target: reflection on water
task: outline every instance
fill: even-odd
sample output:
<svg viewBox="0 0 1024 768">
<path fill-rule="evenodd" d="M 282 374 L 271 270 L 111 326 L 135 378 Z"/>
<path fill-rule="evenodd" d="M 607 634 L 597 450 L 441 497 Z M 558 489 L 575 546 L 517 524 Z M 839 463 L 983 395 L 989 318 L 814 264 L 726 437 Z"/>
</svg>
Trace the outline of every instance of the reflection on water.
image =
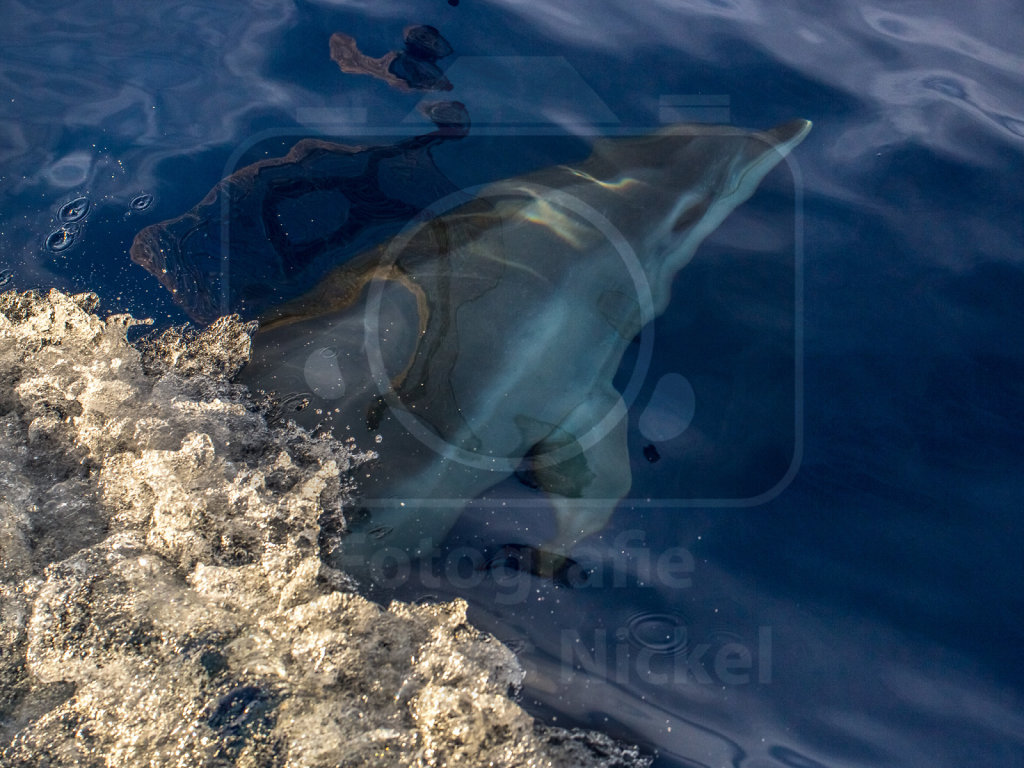
<svg viewBox="0 0 1024 768">
<path fill-rule="evenodd" d="M 365 136 L 362 143 L 343 143 L 303 137 L 283 156 L 265 158 L 231 172 L 186 213 L 143 229 L 132 242 L 131 258 L 157 278 L 192 319 L 206 323 L 224 314 L 239 313 L 249 320 L 311 289 L 329 270 L 398 231 L 427 205 L 458 190 L 435 165 L 432 151 L 443 142 L 462 139 L 469 127 L 465 109 L 457 102 L 436 102 L 424 108 L 437 129 L 424 135 L 386 143 Z M 266 151 L 257 141 L 251 152 Z M 273 136 L 267 143 L 278 143 L 281 137 Z"/>
<path fill-rule="evenodd" d="M 378 59 L 372 58 L 361 53 L 354 38 L 339 32 L 334 33 L 330 39 L 331 59 L 337 63 L 342 72 L 353 74 L 366 74 L 377 78 L 402 91 L 449 91 L 452 86 L 435 62 L 452 54 L 452 47 L 434 27 L 424 25 L 407 27 L 404 34 L 405 51 L 393 51 Z"/>
</svg>

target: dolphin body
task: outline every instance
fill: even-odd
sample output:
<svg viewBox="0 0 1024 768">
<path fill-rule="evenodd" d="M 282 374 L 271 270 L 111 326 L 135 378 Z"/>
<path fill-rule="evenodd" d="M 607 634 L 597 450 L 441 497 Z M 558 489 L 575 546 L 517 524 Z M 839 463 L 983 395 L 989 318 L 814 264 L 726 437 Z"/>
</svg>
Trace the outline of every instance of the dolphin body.
<svg viewBox="0 0 1024 768">
<path fill-rule="evenodd" d="M 399 235 L 333 270 L 314 290 L 262 317 L 243 381 L 255 387 L 306 398 L 310 406 L 292 415 L 306 427 L 324 427 L 380 454 L 359 489 L 367 514 L 342 547 L 349 565 L 387 544 L 418 554 L 442 540 L 467 503 L 515 472 L 546 493 L 556 511 L 557 533 L 545 548 L 541 571 L 555 570 L 578 540 L 601 529 L 631 485 L 625 403 L 612 382 L 628 344 L 669 304 L 673 276 L 690 261 L 698 246 L 810 130 L 810 121 L 794 120 L 762 133 L 707 125 L 673 125 L 645 137 L 596 140 L 590 157 L 577 165 L 561 165 L 486 185 L 471 199 L 433 217 L 422 216 Z"/>
</svg>

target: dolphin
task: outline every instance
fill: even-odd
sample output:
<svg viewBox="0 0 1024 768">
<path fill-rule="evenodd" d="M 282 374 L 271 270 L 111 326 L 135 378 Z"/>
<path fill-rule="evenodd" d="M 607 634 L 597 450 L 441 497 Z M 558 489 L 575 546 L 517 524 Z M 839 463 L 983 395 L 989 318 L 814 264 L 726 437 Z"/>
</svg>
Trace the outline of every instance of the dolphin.
<svg viewBox="0 0 1024 768">
<path fill-rule="evenodd" d="M 601 529 L 632 483 L 626 441 L 627 407 L 612 381 L 629 343 L 669 305 L 672 279 L 728 214 L 752 195 L 762 179 L 809 133 L 811 122 L 796 119 L 765 132 L 731 127 L 678 124 L 641 137 L 597 139 L 587 159 L 491 183 L 435 205 L 395 236 L 334 269 L 311 291 L 263 315 L 242 380 L 253 387 L 301 397 L 309 406 L 291 415 L 300 423 L 378 450 L 379 457 L 359 486 L 364 518 L 353 523 L 343 549 L 350 564 L 386 544 L 418 554 L 442 540 L 468 503 L 514 473 L 545 493 L 556 513 L 556 535 L 542 548 L 541 572 L 557 571 L 579 540 Z"/>
</svg>

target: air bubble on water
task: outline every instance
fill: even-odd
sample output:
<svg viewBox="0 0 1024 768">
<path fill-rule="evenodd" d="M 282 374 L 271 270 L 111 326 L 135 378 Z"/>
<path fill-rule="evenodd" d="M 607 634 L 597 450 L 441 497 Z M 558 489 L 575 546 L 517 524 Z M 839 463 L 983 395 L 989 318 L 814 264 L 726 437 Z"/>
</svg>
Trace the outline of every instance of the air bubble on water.
<svg viewBox="0 0 1024 768">
<path fill-rule="evenodd" d="M 374 437 L 375 443 L 379 444 L 383 441 L 382 435 L 378 434 Z"/>
<path fill-rule="evenodd" d="M 154 201 L 154 196 L 149 193 L 142 193 L 131 200 L 129 204 L 130 209 L 134 211 L 143 211 L 151 207 Z"/>
<path fill-rule="evenodd" d="M 90 209 L 90 200 L 85 196 L 81 196 L 62 205 L 59 210 L 58 216 L 61 221 L 68 223 L 80 221 L 85 218 Z"/>
<path fill-rule="evenodd" d="M 75 237 L 75 230 L 68 227 L 63 227 L 47 235 L 45 243 L 46 248 L 52 252 L 59 253 L 66 251 L 74 243 Z"/>
</svg>

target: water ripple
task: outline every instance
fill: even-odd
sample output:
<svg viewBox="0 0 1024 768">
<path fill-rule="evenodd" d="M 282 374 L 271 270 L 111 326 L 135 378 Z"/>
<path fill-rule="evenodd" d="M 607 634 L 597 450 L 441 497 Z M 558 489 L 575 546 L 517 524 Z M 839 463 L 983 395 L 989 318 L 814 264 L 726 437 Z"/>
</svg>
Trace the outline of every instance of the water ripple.
<svg viewBox="0 0 1024 768">
<path fill-rule="evenodd" d="M 50 233 L 46 238 L 45 243 L 45 247 L 53 253 L 62 253 L 68 250 L 74 244 L 76 237 L 76 230 L 69 227 L 63 227 Z"/>
<path fill-rule="evenodd" d="M 687 644 L 687 627 L 685 619 L 680 615 L 672 613 L 643 611 L 630 617 L 626 625 L 626 637 L 633 646 L 653 651 L 660 654 L 675 654 L 685 649 Z"/>
<path fill-rule="evenodd" d="M 81 196 L 70 201 L 61 206 L 58 212 L 58 216 L 61 221 L 68 223 L 80 221 L 86 217 L 90 209 L 90 202 L 87 197 Z"/>
</svg>

